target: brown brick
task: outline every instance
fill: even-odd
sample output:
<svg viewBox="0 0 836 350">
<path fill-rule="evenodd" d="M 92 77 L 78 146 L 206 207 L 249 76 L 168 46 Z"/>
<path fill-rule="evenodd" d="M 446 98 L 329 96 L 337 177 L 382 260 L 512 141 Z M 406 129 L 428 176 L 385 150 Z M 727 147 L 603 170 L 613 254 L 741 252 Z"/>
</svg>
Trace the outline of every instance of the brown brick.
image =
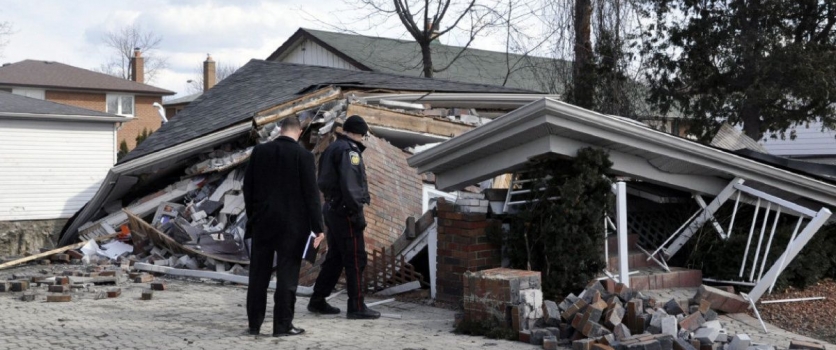
<svg viewBox="0 0 836 350">
<path fill-rule="evenodd" d="M 141 295 L 141 300 L 151 300 L 153 296 L 153 290 L 148 289 L 144 289 Z"/>
<path fill-rule="evenodd" d="M 143 273 L 144 274 L 139 275 L 138 277 L 134 278 L 134 282 L 137 283 L 146 283 L 150 282 L 154 280 L 154 278 L 152 275 Z"/>
<path fill-rule="evenodd" d="M 704 299 L 699 301 L 699 309 L 698 309 L 701 314 L 704 315 L 711 309 L 711 302 L 707 300 Z"/>
<path fill-rule="evenodd" d="M 55 284 L 62 285 L 67 285 L 71 282 L 70 281 L 69 277 L 63 276 L 58 276 L 56 277 L 55 278 Z"/>
<path fill-rule="evenodd" d="M 749 303 L 739 296 L 719 289 L 703 285 L 702 285 L 697 294 L 698 301 L 706 300 L 711 302 L 711 309 L 718 310 L 728 313 L 733 313 L 744 312 L 749 307 Z"/>
<path fill-rule="evenodd" d="M 683 329 L 687 329 L 688 331 L 692 332 L 699 328 L 705 321 L 701 313 L 697 312 L 687 316 L 679 322 L 679 326 Z"/>
<path fill-rule="evenodd" d="M 55 254 L 50 257 L 51 260 L 55 262 L 60 262 L 69 263 L 71 259 L 69 255 L 67 254 Z"/>
<path fill-rule="evenodd" d="M 119 288 L 110 288 L 112 289 L 107 290 L 107 297 L 110 298 L 115 298 L 120 296 L 121 294 L 121 289 Z"/>
<path fill-rule="evenodd" d="M 68 285 L 50 285 L 48 289 L 49 292 L 57 293 L 61 293 L 68 292 L 70 288 L 69 287 Z"/>
<path fill-rule="evenodd" d="M 20 292 L 28 290 L 29 286 L 29 281 L 23 280 L 20 280 L 16 281 L 12 281 L 10 284 L 10 290 L 14 292 Z"/>
<path fill-rule="evenodd" d="M 80 252 L 76 250 L 70 250 L 65 253 L 72 259 L 82 259 L 84 255 Z"/>
<path fill-rule="evenodd" d="M 519 335 L 518 340 L 521 342 L 528 344 L 530 344 L 531 338 L 531 332 L 527 330 L 522 330 L 517 334 Z"/>
<path fill-rule="evenodd" d="M 598 343 L 596 343 L 592 345 L 592 350 L 613 350 L 615 349 L 611 346 Z"/>
<path fill-rule="evenodd" d="M 72 295 L 68 294 L 49 294 L 51 295 L 47 295 L 47 297 L 46 301 L 49 302 L 70 302 L 72 299 Z"/>
<path fill-rule="evenodd" d="M 561 315 L 562 319 L 566 321 L 571 321 L 573 316 L 577 313 L 583 311 L 588 305 L 583 299 L 579 299 L 574 303 L 565 311 Z"/>
<path fill-rule="evenodd" d="M 572 342 L 572 349 L 575 350 L 592 350 L 592 345 L 594 344 L 594 340 L 592 339 L 580 339 Z"/>
</svg>

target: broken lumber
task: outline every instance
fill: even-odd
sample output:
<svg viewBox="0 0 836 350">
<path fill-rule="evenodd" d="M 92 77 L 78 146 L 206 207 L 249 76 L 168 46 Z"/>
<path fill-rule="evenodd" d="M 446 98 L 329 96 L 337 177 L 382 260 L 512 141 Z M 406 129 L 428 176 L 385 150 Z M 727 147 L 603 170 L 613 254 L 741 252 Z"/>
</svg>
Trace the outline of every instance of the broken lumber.
<svg viewBox="0 0 836 350">
<path fill-rule="evenodd" d="M 248 285 L 249 281 L 249 277 L 211 271 L 181 269 L 155 265 L 144 263 L 136 263 L 133 268 L 141 271 L 161 273 L 171 275 L 201 278 L 205 278 L 230 282 L 236 283 L 244 285 Z M 297 286 L 297 290 L 296 294 L 299 296 L 309 296 L 313 294 L 313 287 Z M 276 285 L 276 281 L 271 281 L 268 289 L 275 289 Z"/>
<path fill-rule="evenodd" d="M 90 241 L 84 241 L 71 245 L 59 248 L 45 252 L 33 255 L 19 259 L 0 264 L 0 270 L 3 269 L 43 258 L 62 253 L 69 250 L 81 248 Z M 116 237 L 118 233 L 108 235 L 96 237 L 93 241 L 100 241 Z"/>
<path fill-rule="evenodd" d="M 368 302 L 367 307 L 371 307 L 395 301 L 394 297 L 389 299 L 387 299 L 375 302 L 369 303 Z"/>
<path fill-rule="evenodd" d="M 352 103 L 347 108 L 346 115 L 362 115 L 366 122 L 371 126 L 377 126 L 403 130 L 445 137 L 452 137 L 460 135 L 474 128 L 473 126 L 442 119 L 438 119 L 419 114 L 404 112 L 399 112 L 381 107 Z"/>
<path fill-rule="evenodd" d="M 253 120 L 254 127 L 257 127 L 280 120 L 286 117 L 307 109 L 313 108 L 327 102 L 341 97 L 341 88 L 330 86 L 302 96 L 298 98 L 263 110 L 257 113 Z"/>
<path fill-rule="evenodd" d="M 382 296 L 389 296 L 398 294 L 410 291 L 421 288 L 421 282 L 416 280 L 410 282 L 395 286 L 382 290 L 375 294 Z"/>
</svg>

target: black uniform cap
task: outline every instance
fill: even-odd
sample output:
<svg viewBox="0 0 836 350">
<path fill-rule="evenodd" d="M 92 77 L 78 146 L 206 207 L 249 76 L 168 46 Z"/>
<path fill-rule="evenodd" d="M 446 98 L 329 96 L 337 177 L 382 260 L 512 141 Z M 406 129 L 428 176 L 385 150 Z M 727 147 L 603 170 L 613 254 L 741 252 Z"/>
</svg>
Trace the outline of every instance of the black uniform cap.
<svg viewBox="0 0 836 350">
<path fill-rule="evenodd" d="M 367 124 L 363 118 L 357 115 L 352 115 L 346 119 L 343 125 L 343 129 L 344 131 L 353 133 L 365 136 L 369 129 Z"/>
</svg>

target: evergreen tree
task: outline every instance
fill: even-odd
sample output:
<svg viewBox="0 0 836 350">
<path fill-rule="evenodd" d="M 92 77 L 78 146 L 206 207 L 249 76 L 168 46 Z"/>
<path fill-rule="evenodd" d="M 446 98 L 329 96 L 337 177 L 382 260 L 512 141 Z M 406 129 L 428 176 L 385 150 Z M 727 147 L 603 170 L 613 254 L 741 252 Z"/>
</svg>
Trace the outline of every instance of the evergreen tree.
<svg viewBox="0 0 836 350">
<path fill-rule="evenodd" d="M 703 140 L 709 140 L 722 121 L 741 126 L 747 135 L 757 140 L 764 135 L 783 136 L 788 127 L 821 118 L 827 126 L 834 126 L 836 95 L 836 36 L 833 31 L 836 20 L 836 2 L 829 0 L 724 0 L 704 1 L 682 0 L 642 0 L 644 15 L 653 21 L 644 29 L 645 43 L 642 53 L 649 64 L 648 78 L 651 88 L 649 100 L 664 112 L 678 110 L 690 119 L 692 133 Z"/>
</svg>

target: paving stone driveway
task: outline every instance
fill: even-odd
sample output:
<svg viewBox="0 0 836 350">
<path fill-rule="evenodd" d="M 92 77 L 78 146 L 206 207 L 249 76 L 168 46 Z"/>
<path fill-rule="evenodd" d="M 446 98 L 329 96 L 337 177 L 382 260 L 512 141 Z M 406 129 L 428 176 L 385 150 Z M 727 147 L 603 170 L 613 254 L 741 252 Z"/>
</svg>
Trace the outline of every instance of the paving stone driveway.
<svg viewBox="0 0 836 350">
<path fill-rule="evenodd" d="M 270 338 L 272 323 L 268 321 L 262 328 L 263 337 L 243 335 L 246 326 L 245 299 L 246 287 L 223 285 L 213 281 L 201 282 L 156 278 L 166 282 L 168 290 L 155 292 L 151 301 L 139 301 L 142 288 L 148 288 L 148 284 L 123 284 L 120 298 L 95 300 L 93 290 L 107 290 L 105 286 L 77 292 L 70 303 L 46 303 L 43 289 L 34 288 L 40 294 L 35 302 L 23 302 L 17 299 L 21 293 L 0 293 L 0 349 L 48 349 L 55 348 L 78 349 L 342 349 L 442 349 L 446 350 L 483 348 L 498 349 L 535 349 L 536 347 L 516 342 L 500 341 L 479 337 L 461 336 L 450 333 L 454 312 L 412 303 L 392 302 L 375 308 L 381 312 L 402 315 L 401 319 L 385 318 L 369 321 L 345 319 L 344 314 L 337 316 L 314 316 L 305 309 L 308 298 L 298 298 L 295 324 L 308 330 L 305 336 L 282 338 Z M 345 295 L 335 298 L 335 304 L 345 309 Z M 272 318 L 272 299 L 268 304 L 268 319 Z M 22 270 L 3 270 L 1 276 Z"/>
</svg>

